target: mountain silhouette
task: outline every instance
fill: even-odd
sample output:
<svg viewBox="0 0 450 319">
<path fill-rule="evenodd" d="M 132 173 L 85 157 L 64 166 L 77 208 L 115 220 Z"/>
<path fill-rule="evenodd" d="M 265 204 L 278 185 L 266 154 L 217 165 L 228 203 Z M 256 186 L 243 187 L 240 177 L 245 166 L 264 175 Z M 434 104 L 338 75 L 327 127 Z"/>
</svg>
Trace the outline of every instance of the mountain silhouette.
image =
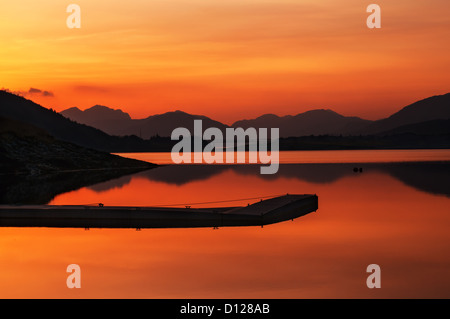
<svg viewBox="0 0 450 319">
<path fill-rule="evenodd" d="M 195 119 L 202 119 L 203 130 L 210 127 L 216 127 L 222 130 L 229 126 L 201 115 L 193 115 L 179 110 L 155 115 L 142 119 L 133 119 L 126 113 L 119 109 L 113 109 L 103 106 L 97 105 L 82 111 L 77 108 L 72 108 L 62 111 L 61 114 L 70 119 L 77 122 L 95 127 L 111 135 L 121 136 L 134 135 L 138 136 L 144 139 L 148 139 L 155 136 L 164 136 L 169 137 L 174 129 L 178 127 L 184 127 L 189 129 L 193 135 L 193 125 Z"/>
<path fill-rule="evenodd" d="M 92 107 L 83 111 L 76 107 L 70 108 L 61 112 L 60 113 L 64 116 L 76 122 L 97 128 L 110 135 L 134 135 L 132 134 L 117 134 L 117 128 L 120 128 L 124 126 L 130 126 L 132 121 L 130 114 L 126 113 L 119 109 L 112 109 L 108 107 L 100 105 L 96 105 Z"/>
<path fill-rule="evenodd" d="M 373 121 L 352 116 L 344 116 L 330 109 L 320 109 L 312 110 L 295 115 L 280 116 L 273 114 L 265 114 L 253 119 L 238 120 L 230 127 L 255 128 L 267 128 L 276 127 L 280 128 L 280 137 L 295 137 L 315 135 L 342 135 L 346 136 L 357 135 L 388 134 L 388 135 L 405 133 L 424 134 L 445 134 L 444 122 L 430 122 L 430 121 L 450 119 L 450 93 L 443 95 L 430 97 L 416 102 L 401 109 L 387 118 Z M 61 112 L 61 114 L 72 120 L 82 124 L 90 125 L 112 135 L 122 136 L 135 135 L 146 139 L 156 136 L 169 137 L 174 129 L 178 127 L 186 127 L 192 132 L 194 119 L 203 119 L 203 129 L 214 127 L 223 130 L 230 126 L 202 115 L 194 115 L 181 111 L 169 112 L 150 116 L 144 119 L 131 119 L 130 115 L 119 109 L 114 109 L 97 105 L 83 111 L 76 108 L 71 108 Z M 435 125 L 442 127 L 438 130 Z"/>
<path fill-rule="evenodd" d="M 436 119 L 438 120 L 433 120 L 416 123 L 404 125 L 395 128 L 390 130 L 381 132 L 376 134 L 380 135 L 394 135 L 405 134 L 428 135 L 450 135 L 450 119 L 445 120 L 443 119 Z"/>
<path fill-rule="evenodd" d="M 364 135 L 376 134 L 378 133 L 392 131 L 399 127 L 414 124 L 436 120 L 446 120 L 450 119 L 450 93 L 442 95 L 434 96 L 418 101 L 403 108 L 399 111 L 393 114 L 387 118 L 376 121 L 370 124 L 362 130 L 356 130 L 354 131 Z"/>
<path fill-rule="evenodd" d="M 266 114 L 252 120 L 243 120 L 235 122 L 232 127 L 241 127 L 245 129 L 249 127 L 261 128 L 276 127 L 280 128 L 280 137 L 316 135 L 346 135 L 355 130 L 363 128 L 373 121 L 366 120 L 356 117 L 347 117 L 328 109 L 318 109 L 309 111 L 292 116 L 291 115 L 280 117 L 273 114 Z"/>
<path fill-rule="evenodd" d="M 223 131 L 227 126 L 222 123 L 201 115 L 193 115 L 177 110 L 178 111 L 169 112 L 162 114 L 154 115 L 142 120 L 135 120 L 134 125 L 128 128 L 129 131 L 134 130 L 138 130 L 141 132 L 143 138 L 149 138 L 156 135 L 163 136 L 170 136 L 173 130 L 178 127 L 186 127 L 191 133 L 193 135 L 194 120 L 198 119 L 202 120 L 203 130 L 212 127 L 217 127 Z"/>
<path fill-rule="evenodd" d="M 0 90 L 0 116 L 10 119 L 20 121 L 29 124 L 46 131 L 53 137 L 59 140 L 76 144 L 80 146 L 108 152 L 121 152 L 145 150 L 151 150 L 153 145 L 148 141 L 144 141 L 136 136 L 114 137 L 96 128 L 83 124 L 77 123 L 50 109 L 45 108 L 37 104 L 32 101 L 8 92 Z"/>
<path fill-rule="evenodd" d="M 450 119 L 450 93 L 446 94 L 430 97 L 416 102 L 401 109 L 387 118 L 374 121 L 367 120 L 356 117 L 345 117 L 331 110 L 326 110 L 322 109 L 309 111 L 293 116 L 290 115 L 281 117 L 273 114 L 266 114 L 251 120 L 243 120 L 235 122 L 232 127 L 280 127 L 280 137 L 294 137 L 314 135 L 366 135 L 379 134 L 390 135 L 406 133 L 423 134 L 448 134 L 448 130 L 445 129 L 445 121 Z"/>
<path fill-rule="evenodd" d="M 293 116 L 279 116 L 272 114 L 266 114 L 255 119 L 235 122 L 233 127 L 280 127 L 280 149 L 365 149 L 390 148 L 447 148 L 449 144 L 448 120 L 450 119 L 450 93 L 419 101 L 402 109 L 388 118 L 376 121 L 370 121 L 355 117 L 347 117 L 330 110 L 313 110 Z M 41 106 L 29 100 L 5 91 L 0 91 L 0 116 L 21 121 L 43 129 L 58 140 L 74 143 L 80 146 L 108 152 L 137 152 L 170 151 L 176 142 L 169 139 L 174 128 L 183 127 L 193 130 L 194 119 L 202 119 L 203 130 L 209 127 L 216 127 L 224 131 L 228 126 L 205 116 L 189 114 L 181 111 L 176 111 L 150 116 L 144 119 L 133 119 L 125 112 L 98 105 L 84 111 L 74 108 L 59 113 Z M 376 135 L 384 135 L 384 140 L 380 142 Z M 62 115 L 73 116 L 73 120 Z M 97 126 L 95 128 L 85 123 Z"/>
</svg>

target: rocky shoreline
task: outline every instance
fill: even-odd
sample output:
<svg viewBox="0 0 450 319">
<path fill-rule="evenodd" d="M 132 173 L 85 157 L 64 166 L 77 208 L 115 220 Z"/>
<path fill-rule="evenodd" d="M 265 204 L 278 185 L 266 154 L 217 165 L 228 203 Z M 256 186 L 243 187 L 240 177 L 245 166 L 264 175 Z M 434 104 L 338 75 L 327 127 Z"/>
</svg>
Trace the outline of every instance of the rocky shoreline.
<svg viewBox="0 0 450 319">
<path fill-rule="evenodd" d="M 70 143 L 61 141 L 54 138 L 45 131 L 27 124 L 0 117 L 0 204 L 46 204 L 57 194 L 92 185 L 122 176 L 157 167 L 156 164 L 126 158 L 104 152 L 86 148 Z"/>
</svg>

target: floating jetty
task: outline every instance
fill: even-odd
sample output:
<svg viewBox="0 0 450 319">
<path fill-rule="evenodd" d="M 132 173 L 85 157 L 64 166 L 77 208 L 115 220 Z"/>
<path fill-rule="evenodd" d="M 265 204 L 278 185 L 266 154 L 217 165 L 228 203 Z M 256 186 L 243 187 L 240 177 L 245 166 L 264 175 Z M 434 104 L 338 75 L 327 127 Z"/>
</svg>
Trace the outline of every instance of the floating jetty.
<svg viewBox="0 0 450 319">
<path fill-rule="evenodd" d="M 293 219 L 318 210 L 318 197 L 314 195 L 287 195 L 262 200 L 246 206 L 238 207 L 192 208 L 188 206 L 180 208 L 172 207 L 130 207 L 118 206 L 114 207 L 101 205 L 91 206 L 48 205 L 0 206 L 0 227 L 26 227 L 91 228 L 178 228 L 201 227 L 252 226 L 262 226 Z"/>
</svg>

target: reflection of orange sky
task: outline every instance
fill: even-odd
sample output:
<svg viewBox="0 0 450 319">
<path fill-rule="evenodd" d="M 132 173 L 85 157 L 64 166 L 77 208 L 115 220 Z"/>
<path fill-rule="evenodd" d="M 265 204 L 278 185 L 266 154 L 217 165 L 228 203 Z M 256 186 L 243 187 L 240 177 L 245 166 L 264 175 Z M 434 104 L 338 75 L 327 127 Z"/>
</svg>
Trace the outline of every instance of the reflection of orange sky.
<svg viewBox="0 0 450 319">
<path fill-rule="evenodd" d="M 440 161 L 447 161 L 450 157 L 450 150 L 446 149 L 423 149 L 421 150 L 330 150 L 308 151 L 282 151 L 277 154 L 272 154 L 270 163 L 290 164 L 295 163 L 375 163 L 398 162 L 417 162 Z M 174 164 L 170 152 L 143 152 L 141 153 L 117 153 L 117 155 L 161 165 Z M 234 155 L 235 161 L 232 163 L 226 160 L 225 154 L 222 162 L 228 164 L 235 164 L 237 155 Z M 245 157 L 245 163 L 249 163 L 249 152 L 247 151 Z M 194 156 L 191 152 L 191 163 L 194 163 Z M 208 156 L 208 153 L 203 153 L 203 159 Z M 257 164 L 261 166 L 267 166 L 270 164 Z"/>
<path fill-rule="evenodd" d="M 176 109 L 203 114 L 228 123 L 243 117 L 254 117 L 265 113 L 296 114 L 311 108 L 331 108 L 345 115 L 356 115 L 368 118 L 383 117 L 416 100 L 432 95 L 446 93 L 450 83 L 448 54 L 450 25 L 448 14 L 450 3 L 446 0 L 417 1 L 413 0 L 391 1 L 381 0 L 377 2 L 382 7 L 382 29 L 370 31 L 366 26 L 366 4 L 358 0 L 334 1 L 290 0 L 268 1 L 241 0 L 149 1 L 132 0 L 124 2 L 78 0 L 82 13 L 82 28 L 72 31 L 65 26 L 66 4 L 53 0 L 4 2 L 0 6 L 2 17 L 0 24 L 0 79 L 1 85 L 14 91 L 22 91 L 34 87 L 54 92 L 55 97 L 30 96 L 33 100 L 58 110 L 74 106 L 84 109 L 98 103 L 123 109 L 136 119 Z"/>
<path fill-rule="evenodd" d="M 160 205 L 190 203 L 195 202 L 216 201 L 243 198 L 249 198 L 267 195 L 289 193 L 293 186 L 298 187 L 298 182 L 294 180 L 283 180 L 279 185 L 274 186 L 271 181 L 266 181 L 261 183 L 258 176 L 240 176 L 233 172 L 228 171 L 221 174 L 216 175 L 209 179 L 206 188 L 203 181 L 194 181 L 182 186 L 168 184 L 161 182 L 150 181 L 144 178 L 133 178 L 132 183 L 121 188 L 116 188 L 103 192 L 97 192 L 88 188 L 83 188 L 79 190 L 59 195 L 49 203 L 53 205 L 70 204 L 90 204 L 102 202 L 107 205 L 116 205 L 120 206 L 135 205 Z M 254 184 L 258 186 L 248 190 L 248 183 Z M 219 206 L 230 206 L 229 202 L 226 204 L 219 204 Z M 230 205 L 236 205 L 235 202 Z"/>
<path fill-rule="evenodd" d="M 80 229 L 13 228 L 1 229 L 0 248 L 0 297 L 37 297 L 218 298 L 387 297 L 449 297 L 449 256 L 447 252 L 449 239 L 448 198 L 424 193 L 407 186 L 387 175 L 371 172 L 344 177 L 330 184 L 309 183 L 295 179 L 279 178 L 269 182 L 254 176 L 240 176 L 229 170 L 208 180 L 194 182 L 183 186 L 171 186 L 138 178 L 123 186 L 121 190 L 113 189 L 96 193 L 84 189 L 56 197 L 55 202 L 63 204 L 74 200 L 89 201 L 99 199 L 119 204 L 146 196 L 148 201 L 170 202 L 174 198 L 193 201 L 210 200 L 212 195 L 222 189 L 219 199 L 242 197 L 243 188 L 247 196 L 291 190 L 299 193 L 314 192 L 319 195 L 319 210 L 296 220 L 263 227 L 204 229 L 150 229 L 136 230 Z M 66 276 L 65 267 L 71 263 L 80 264 L 82 271 L 82 289 L 70 291 L 65 285 Z M 382 290 L 369 290 L 365 285 L 367 275 L 364 268 L 371 263 L 380 264 L 382 271 Z M 217 179 L 223 180 L 223 188 L 218 187 Z"/>
</svg>

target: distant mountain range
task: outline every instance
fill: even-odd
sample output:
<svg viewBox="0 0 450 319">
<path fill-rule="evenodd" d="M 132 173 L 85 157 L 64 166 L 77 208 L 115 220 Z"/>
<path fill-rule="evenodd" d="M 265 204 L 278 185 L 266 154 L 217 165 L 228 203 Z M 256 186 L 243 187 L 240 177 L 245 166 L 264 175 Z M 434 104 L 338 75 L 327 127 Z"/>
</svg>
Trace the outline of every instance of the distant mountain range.
<svg viewBox="0 0 450 319">
<path fill-rule="evenodd" d="M 236 127 L 241 127 L 245 129 L 249 127 L 261 128 L 276 127 L 280 127 L 280 137 L 293 137 L 315 135 L 350 135 L 368 126 L 372 121 L 362 119 L 358 117 L 347 117 L 328 109 L 317 109 L 294 115 L 289 115 L 281 117 L 273 114 L 266 114 L 254 119 L 237 121 L 231 126 Z"/>
<path fill-rule="evenodd" d="M 365 149 L 388 148 L 450 148 L 450 93 L 425 99 L 403 108 L 388 118 L 376 121 L 365 120 L 357 117 L 347 117 L 330 110 L 313 110 L 293 116 L 280 116 L 267 114 L 254 119 L 238 121 L 231 127 L 280 127 L 280 149 Z M 185 127 L 191 130 L 195 119 L 203 119 L 203 128 L 216 127 L 223 130 L 229 126 L 204 116 L 189 114 L 181 111 L 169 112 L 142 119 L 133 119 L 125 112 L 98 105 L 83 111 L 76 108 L 71 108 L 59 113 L 41 106 L 32 101 L 5 91 L 0 91 L 0 117 L 27 123 L 43 130 L 56 139 L 92 149 L 110 152 L 170 151 L 175 141 L 170 140 L 171 131 L 178 127 Z"/>
<path fill-rule="evenodd" d="M 135 136 L 123 136 L 125 137 L 112 136 L 96 128 L 83 124 L 77 123 L 50 109 L 45 108 L 27 99 L 5 91 L 0 90 L 0 116 L 32 125 L 45 131 L 53 137 L 59 140 L 76 144 L 83 147 L 110 152 L 119 152 L 142 151 L 150 149 L 158 149 L 157 142 L 145 141 Z"/>
<path fill-rule="evenodd" d="M 111 135 L 121 136 L 134 135 L 138 136 L 144 139 L 148 139 L 154 136 L 170 136 L 174 128 L 181 127 L 187 128 L 192 132 L 195 119 L 202 119 L 203 129 L 211 127 L 216 127 L 223 130 L 228 126 L 201 115 L 194 115 L 179 111 L 169 112 L 161 114 L 150 116 L 144 119 L 131 119 L 128 113 L 124 113 L 122 110 L 109 108 L 105 106 L 97 105 L 83 111 L 75 107 L 62 111 L 62 115 L 76 122 L 97 128 Z"/>
<path fill-rule="evenodd" d="M 416 128 L 423 134 L 428 130 L 435 131 L 433 120 L 450 120 L 450 93 L 443 95 L 430 97 L 407 106 L 387 118 L 374 121 L 353 117 L 344 116 L 328 109 L 317 109 L 295 115 L 279 116 L 272 114 L 266 114 L 254 119 L 242 120 L 233 123 L 230 127 L 241 127 L 245 129 L 249 127 L 260 128 L 280 127 L 280 137 L 294 137 L 314 135 L 362 135 L 389 134 L 396 131 L 415 133 Z M 147 139 L 157 135 L 162 136 L 170 136 L 174 128 L 185 127 L 192 131 L 193 119 L 203 119 L 203 128 L 214 127 L 223 130 L 229 126 L 204 116 L 190 114 L 180 111 L 168 112 L 163 114 L 153 115 L 143 119 L 132 119 L 130 115 L 119 109 L 112 109 L 105 106 L 97 105 L 83 111 L 77 108 L 72 108 L 62 111 L 62 115 L 76 122 L 94 127 L 112 135 L 120 136 L 135 135 Z M 412 125 L 420 123 L 423 125 Z"/>
<path fill-rule="evenodd" d="M 446 120 L 450 119 L 450 93 L 446 94 L 427 98 L 416 102 L 403 108 L 390 116 L 388 118 L 375 121 L 362 129 L 360 133 L 364 135 L 375 134 L 392 131 L 401 127 L 404 128 L 412 124 L 428 122 L 429 123 L 434 120 Z M 429 129 L 433 129 L 432 124 Z"/>
</svg>

